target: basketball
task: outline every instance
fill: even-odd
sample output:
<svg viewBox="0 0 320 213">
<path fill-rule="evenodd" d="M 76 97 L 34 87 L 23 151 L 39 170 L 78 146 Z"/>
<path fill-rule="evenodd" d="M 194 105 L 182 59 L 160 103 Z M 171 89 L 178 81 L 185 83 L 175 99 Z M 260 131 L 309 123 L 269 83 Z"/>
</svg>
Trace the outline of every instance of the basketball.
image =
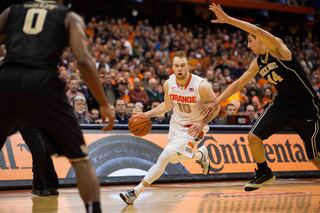
<svg viewBox="0 0 320 213">
<path fill-rule="evenodd" d="M 150 131 L 152 126 L 152 124 L 149 118 L 143 114 L 138 114 L 132 116 L 129 121 L 129 129 L 132 134 L 136 136 L 143 136 L 147 135 Z"/>
</svg>

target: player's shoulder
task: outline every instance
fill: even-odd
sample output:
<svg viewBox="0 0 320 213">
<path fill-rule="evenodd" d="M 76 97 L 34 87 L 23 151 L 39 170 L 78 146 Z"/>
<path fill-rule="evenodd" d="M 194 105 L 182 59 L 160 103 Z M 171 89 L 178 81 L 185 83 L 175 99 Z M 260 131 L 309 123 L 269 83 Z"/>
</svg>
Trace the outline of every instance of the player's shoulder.
<svg viewBox="0 0 320 213">
<path fill-rule="evenodd" d="M 75 12 L 73 11 L 69 11 L 66 16 L 65 22 L 67 27 L 71 24 L 69 23 L 78 23 L 82 25 L 83 26 L 85 25 L 83 20 L 81 16 Z"/>
<path fill-rule="evenodd" d="M 202 82 L 207 82 L 205 79 L 199 76 L 192 74 L 192 76 L 190 84 L 193 85 L 198 85 L 199 87 L 203 84 L 205 84 Z"/>
<path fill-rule="evenodd" d="M 170 83 L 171 84 L 175 82 L 176 78 L 174 74 L 171 74 L 167 80 L 166 79 L 165 84 L 167 82 L 168 85 Z"/>
<path fill-rule="evenodd" d="M 74 21 L 78 20 L 78 21 L 82 20 L 81 16 L 75 12 L 73 11 L 69 11 L 67 14 L 67 18 L 71 19 L 69 20 L 74 20 Z"/>
<path fill-rule="evenodd" d="M 191 74 L 193 79 L 200 82 L 205 80 L 205 79 L 197 75 L 193 74 Z"/>
<path fill-rule="evenodd" d="M 172 73 L 167 80 L 171 80 L 176 78 L 175 74 Z"/>
</svg>

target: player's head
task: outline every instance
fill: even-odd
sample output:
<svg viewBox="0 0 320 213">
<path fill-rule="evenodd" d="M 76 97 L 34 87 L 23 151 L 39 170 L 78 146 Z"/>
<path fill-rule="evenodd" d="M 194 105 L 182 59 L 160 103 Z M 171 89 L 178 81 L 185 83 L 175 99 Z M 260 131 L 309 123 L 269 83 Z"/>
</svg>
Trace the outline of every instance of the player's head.
<svg viewBox="0 0 320 213">
<path fill-rule="evenodd" d="M 258 55 L 259 54 L 263 54 L 265 53 L 265 49 L 263 43 L 255 36 L 251 34 L 249 34 L 247 39 L 248 39 L 247 47 L 252 50 L 254 54 Z"/>
<path fill-rule="evenodd" d="M 186 78 L 189 74 L 189 69 L 190 67 L 188 63 L 188 60 L 184 52 L 183 51 L 180 51 L 176 52 L 173 58 L 173 62 L 172 69 L 175 75 L 178 80 L 182 80 Z"/>
</svg>

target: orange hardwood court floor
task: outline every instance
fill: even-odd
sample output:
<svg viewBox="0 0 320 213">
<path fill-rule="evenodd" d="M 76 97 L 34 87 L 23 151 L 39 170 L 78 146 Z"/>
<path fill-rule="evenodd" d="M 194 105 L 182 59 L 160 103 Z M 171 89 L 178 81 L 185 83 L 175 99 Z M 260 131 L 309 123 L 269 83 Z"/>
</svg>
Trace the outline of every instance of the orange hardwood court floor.
<svg viewBox="0 0 320 213">
<path fill-rule="evenodd" d="M 126 190 L 133 186 L 103 186 L 101 190 L 102 206 L 103 212 L 118 213 L 224 213 L 232 212 L 237 213 L 260 213 L 264 212 L 271 213 L 281 212 L 288 213 L 313 213 L 320 212 L 320 179 L 281 179 L 276 182 L 254 192 L 245 192 L 242 188 L 246 181 L 235 181 L 215 182 L 172 184 L 155 184 L 144 192 L 138 199 L 134 205 L 128 206 L 118 197 L 119 192 Z M 0 213 L 26 213 L 30 212 L 49 213 L 85 213 L 83 205 L 76 188 L 60 188 L 60 196 L 52 197 L 37 197 L 30 194 L 30 190 L 22 190 L 0 191 Z"/>
</svg>

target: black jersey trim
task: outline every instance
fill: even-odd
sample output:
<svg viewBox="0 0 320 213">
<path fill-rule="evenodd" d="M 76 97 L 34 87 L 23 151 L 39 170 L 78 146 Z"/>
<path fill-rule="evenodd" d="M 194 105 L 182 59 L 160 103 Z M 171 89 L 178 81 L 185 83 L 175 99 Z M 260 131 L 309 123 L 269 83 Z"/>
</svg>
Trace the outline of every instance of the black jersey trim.
<svg viewBox="0 0 320 213">
<path fill-rule="evenodd" d="M 314 102 L 313 98 L 315 97 L 311 90 L 309 88 L 305 83 L 300 77 L 297 72 L 293 69 L 289 68 L 284 64 L 279 59 L 275 58 L 278 62 L 288 70 L 293 71 L 295 74 L 300 80 L 307 90 L 308 90 L 312 97 L 312 103 L 315 107 L 317 111 L 317 115 L 318 119 L 320 119 L 319 110 L 319 109 L 315 103 Z"/>
<path fill-rule="evenodd" d="M 263 64 L 267 64 L 269 57 L 269 51 L 267 50 L 264 60 L 262 57 L 262 54 L 261 57 L 261 61 Z"/>
<path fill-rule="evenodd" d="M 319 158 L 318 157 L 317 143 L 316 138 L 317 140 L 317 136 L 319 132 L 319 120 L 316 120 L 315 125 L 315 130 L 311 138 L 311 142 L 314 158 L 315 159 Z"/>
<path fill-rule="evenodd" d="M 258 119 L 252 127 L 250 131 L 250 133 L 252 133 L 258 125 L 261 120 L 265 115 L 269 109 L 273 104 L 273 102 L 272 102 L 263 113 Z"/>
</svg>

